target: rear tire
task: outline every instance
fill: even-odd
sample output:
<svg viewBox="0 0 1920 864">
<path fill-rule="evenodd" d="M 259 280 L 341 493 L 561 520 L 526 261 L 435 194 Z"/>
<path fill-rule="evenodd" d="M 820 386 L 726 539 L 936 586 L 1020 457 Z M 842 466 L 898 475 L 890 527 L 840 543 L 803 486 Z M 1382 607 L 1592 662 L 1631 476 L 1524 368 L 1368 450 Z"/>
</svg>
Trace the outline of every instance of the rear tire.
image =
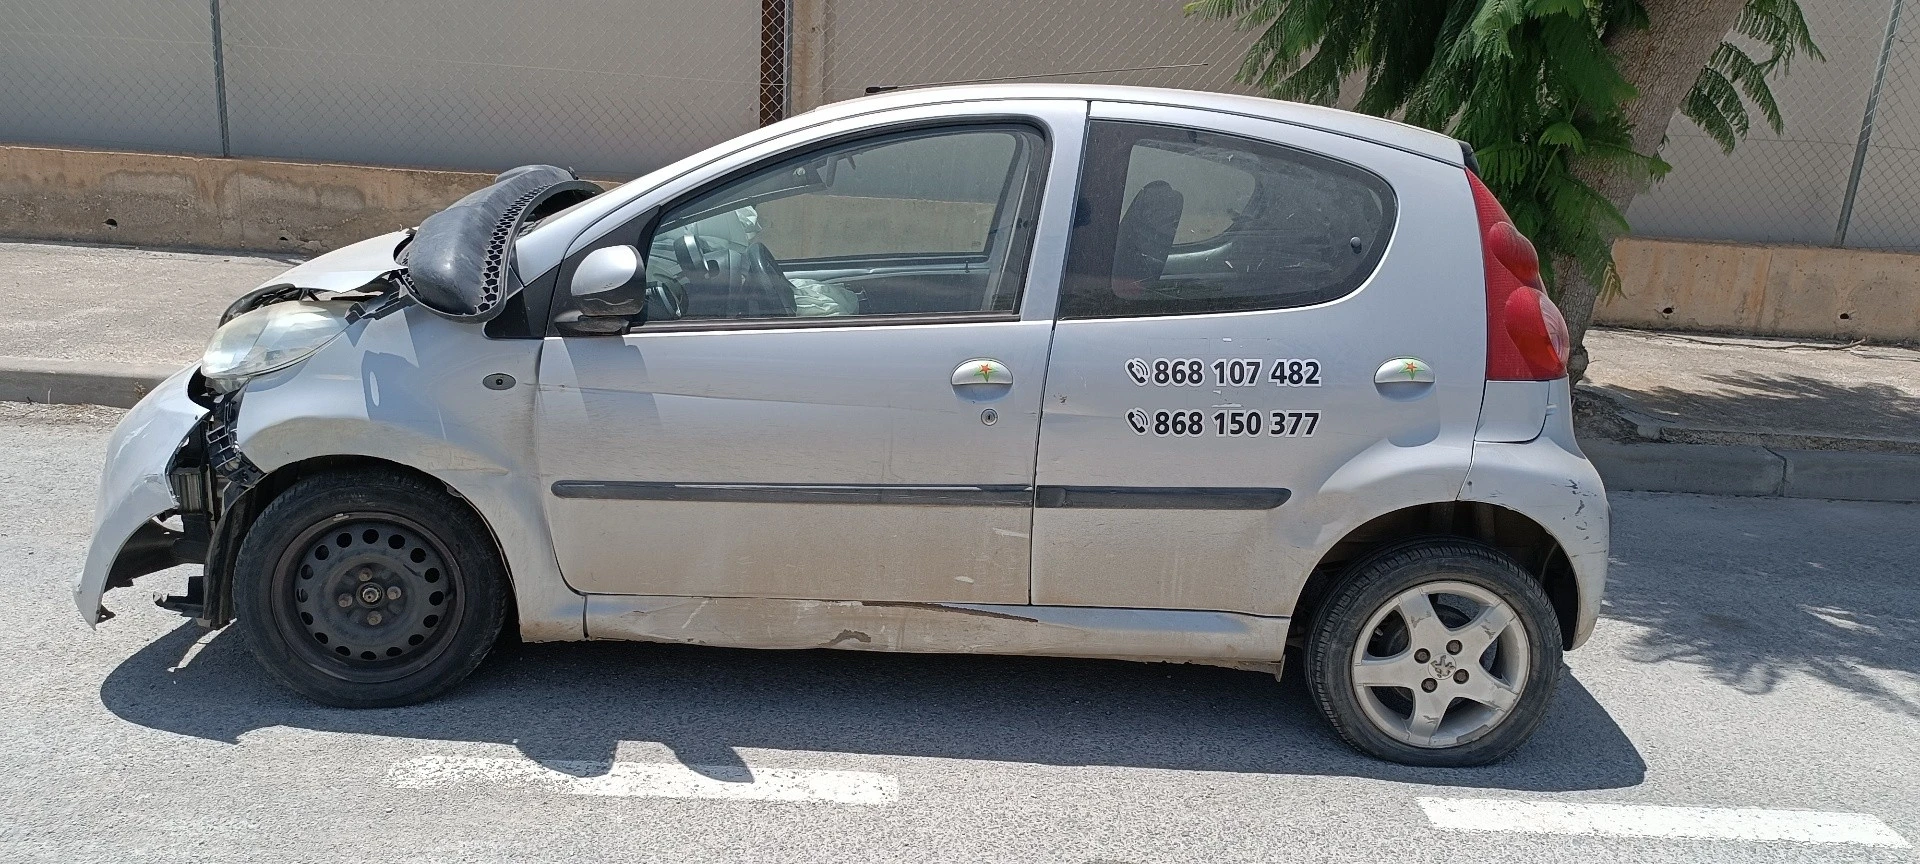
<svg viewBox="0 0 1920 864">
<path fill-rule="evenodd" d="M 250 651 L 276 682 L 316 702 L 346 708 L 388 707 L 427 701 L 452 689 L 476 669 L 496 643 L 506 613 L 508 580 L 486 526 L 465 505 L 434 485 L 399 473 L 373 471 L 318 475 L 298 481 L 276 498 L 250 527 L 236 558 L 234 594 L 238 623 Z"/>
<path fill-rule="evenodd" d="M 1523 745 L 1545 717 L 1562 668 L 1562 639 L 1557 617 L 1538 580 L 1502 553 L 1473 541 L 1439 538 L 1391 547 L 1354 563 L 1322 604 L 1307 638 L 1304 664 L 1309 690 L 1325 717 L 1346 743 L 1365 754 L 1408 765 L 1439 768 L 1481 765 L 1506 757 Z"/>
</svg>

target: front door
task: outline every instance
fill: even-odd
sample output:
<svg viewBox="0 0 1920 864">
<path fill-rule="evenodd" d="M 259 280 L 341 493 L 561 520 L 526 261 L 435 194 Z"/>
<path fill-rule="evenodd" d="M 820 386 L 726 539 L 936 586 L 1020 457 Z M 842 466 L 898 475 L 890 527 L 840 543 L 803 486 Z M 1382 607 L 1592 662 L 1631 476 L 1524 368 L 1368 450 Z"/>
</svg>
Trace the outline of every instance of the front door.
<svg viewBox="0 0 1920 864">
<path fill-rule="evenodd" d="M 1325 132 L 1249 118 L 1095 103 L 1080 202 L 1052 354 L 1039 451 L 1033 594 L 1035 604 L 1214 610 L 1285 616 L 1320 551 L 1375 502 L 1358 496 L 1383 464 L 1425 483 L 1406 504 L 1453 499 L 1462 483 L 1481 397 L 1480 277 L 1472 230 L 1446 224 L 1458 215 L 1421 202 L 1459 199 L 1466 179 L 1456 166 Z M 1407 381 L 1375 385 L 1381 370 L 1396 362 L 1413 366 Z"/>
<path fill-rule="evenodd" d="M 1046 130 L 1038 121 L 997 118 L 973 123 L 892 127 L 801 147 L 693 189 L 634 226 L 627 241 L 647 251 L 646 278 L 654 320 L 620 337 L 549 337 L 540 366 L 539 462 L 559 564 L 570 586 L 590 593 L 915 602 L 1024 603 L 1028 601 L 1033 461 L 1052 315 L 1021 319 L 1027 296 L 1057 290 L 1051 278 L 1027 278 L 1050 152 Z"/>
</svg>

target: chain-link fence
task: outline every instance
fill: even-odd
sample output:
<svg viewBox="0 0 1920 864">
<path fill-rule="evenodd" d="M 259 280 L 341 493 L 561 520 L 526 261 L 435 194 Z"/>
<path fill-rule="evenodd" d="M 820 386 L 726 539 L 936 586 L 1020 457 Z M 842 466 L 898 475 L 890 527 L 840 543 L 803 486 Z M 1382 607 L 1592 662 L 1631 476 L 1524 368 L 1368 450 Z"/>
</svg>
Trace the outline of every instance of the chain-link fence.
<svg viewBox="0 0 1920 864">
<path fill-rule="evenodd" d="M 761 124 L 762 0 L 703 0 L 693 3 L 568 0 L 563 4 L 481 0 L 39 0 L 8 0 L 0 31 L 0 141 L 481 170 L 539 161 L 606 176 L 634 175 Z"/>
<path fill-rule="evenodd" d="M 1920 251 L 1920 221 L 1912 217 L 1920 203 L 1920 47 L 1920 7 L 1920 0 L 1800 0 L 1826 62 L 1802 58 L 1772 84 L 1785 121 L 1784 133 L 1773 134 L 1756 111 L 1752 134 L 1730 154 L 1683 117 L 1673 121 L 1663 153 L 1674 172 L 1635 202 L 1628 215 L 1636 234 L 1682 238 L 1783 243 Z"/>
<path fill-rule="evenodd" d="M 1041 80 L 1171 87 L 1251 93 L 1233 80 L 1252 35 L 1236 32 L 1230 24 L 1187 18 L 1179 0 L 979 0 L 962 4 L 942 0 L 831 0 L 825 3 L 826 66 L 822 80 L 824 102 L 858 97 L 870 88 L 985 80 Z"/>
<path fill-rule="evenodd" d="M 208 5 L 204 0 L 8 0 L 0 17 L 0 141 L 202 153 L 220 153 L 218 106 Z"/>
<path fill-rule="evenodd" d="M 632 176 L 787 114 L 883 88 L 974 80 L 1056 80 L 1243 91 L 1233 78 L 1252 34 L 1182 15 L 1182 0 L 895 0 L 411 0 L 7 0 L 0 21 L 0 141 L 492 171 L 528 162 L 550 162 L 602 177 Z M 1788 127 L 1776 136 L 1761 125 L 1731 156 L 1683 119 L 1672 125 L 1665 154 L 1676 170 L 1631 208 L 1636 233 L 1661 236 L 1920 250 L 1920 225 L 1906 213 L 1920 198 L 1920 11 L 1917 0 L 1801 0 L 1828 61 L 1803 60 L 1775 85 Z"/>
</svg>

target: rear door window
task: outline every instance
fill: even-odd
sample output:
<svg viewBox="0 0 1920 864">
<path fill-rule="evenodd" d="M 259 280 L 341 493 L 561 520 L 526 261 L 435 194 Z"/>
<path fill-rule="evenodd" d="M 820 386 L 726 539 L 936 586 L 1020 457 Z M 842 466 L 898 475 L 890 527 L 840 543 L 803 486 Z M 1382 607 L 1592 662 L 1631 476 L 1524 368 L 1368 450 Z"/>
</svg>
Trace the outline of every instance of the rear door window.
<svg viewBox="0 0 1920 864">
<path fill-rule="evenodd" d="M 1349 163 L 1290 147 L 1194 129 L 1113 121 L 1091 123 L 1075 232 L 1071 237 L 1062 318 L 1089 318 L 1192 314 L 1298 307 L 1335 300 L 1359 288 L 1378 266 L 1393 229 L 1396 202 L 1391 188 L 1381 177 Z"/>
</svg>

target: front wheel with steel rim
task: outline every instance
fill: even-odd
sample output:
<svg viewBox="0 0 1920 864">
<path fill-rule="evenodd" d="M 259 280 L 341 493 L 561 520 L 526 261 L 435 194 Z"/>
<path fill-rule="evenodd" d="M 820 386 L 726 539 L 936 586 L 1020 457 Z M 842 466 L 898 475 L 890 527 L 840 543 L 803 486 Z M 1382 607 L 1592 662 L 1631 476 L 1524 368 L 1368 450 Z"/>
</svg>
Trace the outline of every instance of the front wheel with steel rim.
<svg viewBox="0 0 1920 864">
<path fill-rule="evenodd" d="M 295 483 L 273 501 L 249 529 L 236 558 L 235 604 L 241 628 L 254 655 L 278 682 L 318 702 L 343 707 L 378 707 L 422 702 L 454 687 L 477 667 L 498 635 L 505 609 L 505 576 L 484 525 L 465 505 L 429 483 L 399 474 L 367 472 L 313 476 Z"/>
<path fill-rule="evenodd" d="M 1393 548 L 1356 562 L 1321 605 L 1307 642 L 1306 668 L 1309 688 L 1336 731 L 1355 749 L 1392 761 L 1421 766 L 1481 765 L 1504 757 L 1522 745 L 1545 716 L 1561 666 L 1561 634 L 1554 611 L 1538 580 L 1501 552 L 1473 542 L 1437 538 Z"/>
</svg>

